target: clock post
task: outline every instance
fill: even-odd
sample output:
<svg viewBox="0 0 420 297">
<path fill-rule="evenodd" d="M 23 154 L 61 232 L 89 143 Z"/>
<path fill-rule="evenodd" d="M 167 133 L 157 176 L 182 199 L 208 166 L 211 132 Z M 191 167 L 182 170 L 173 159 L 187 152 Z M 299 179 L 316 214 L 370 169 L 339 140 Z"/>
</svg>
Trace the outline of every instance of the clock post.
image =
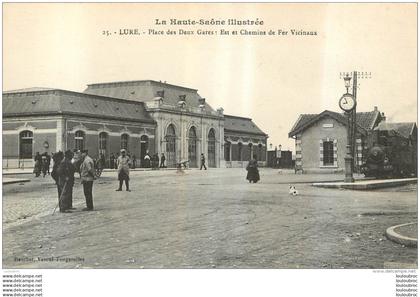
<svg viewBox="0 0 420 297">
<path fill-rule="evenodd" d="M 343 95 L 340 99 L 339 104 L 340 108 L 345 112 L 347 119 L 347 140 L 345 162 L 345 175 L 344 182 L 354 182 L 353 174 L 354 166 L 354 158 L 353 154 L 354 152 L 353 147 L 355 135 L 356 106 L 357 104 L 356 100 L 357 78 L 357 74 L 355 71 L 353 77 L 354 78 L 353 85 L 353 95 L 348 92 L 350 85 L 351 77 L 347 74 L 344 78 L 347 93 Z"/>
<path fill-rule="evenodd" d="M 352 123 L 351 125 L 352 112 L 346 112 L 346 113 L 348 120 L 347 142 L 346 149 L 346 155 L 344 159 L 345 161 L 345 175 L 344 182 L 354 182 L 353 173 L 353 166 L 354 160 L 352 152 L 352 141 L 351 137 Z"/>
<path fill-rule="evenodd" d="M 358 84 L 357 83 L 357 79 L 371 78 L 371 72 L 358 72 L 354 71 L 352 74 L 347 72 L 340 73 L 340 77 L 343 77 L 345 82 L 346 92 L 340 99 L 339 104 L 340 108 L 344 111 L 348 121 L 347 128 L 347 140 L 345 162 L 345 182 L 354 182 L 353 174 L 355 165 L 354 160 L 356 132 L 356 112 L 357 100 L 356 102 Z M 351 80 L 353 77 L 353 81 L 352 94 L 349 93 L 349 89 L 351 85 Z"/>
</svg>

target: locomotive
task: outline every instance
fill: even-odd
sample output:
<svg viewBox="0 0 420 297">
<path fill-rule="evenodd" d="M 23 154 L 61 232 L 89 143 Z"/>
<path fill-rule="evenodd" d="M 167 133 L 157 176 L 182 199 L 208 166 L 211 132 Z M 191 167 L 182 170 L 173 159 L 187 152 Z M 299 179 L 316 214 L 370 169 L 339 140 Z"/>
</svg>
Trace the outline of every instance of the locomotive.
<svg viewBox="0 0 420 297">
<path fill-rule="evenodd" d="M 367 144 L 364 155 L 365 159 L 363 164 L 361 167 L 361 171 L 366 177 L 385 178 L 396 178 L 417 176 L 417 144 L 415 140 L 406 137 L 397 131 L 392 129 L 379 129 L 377 128 L 370 132 L 367 138 Z"/>
</svg>

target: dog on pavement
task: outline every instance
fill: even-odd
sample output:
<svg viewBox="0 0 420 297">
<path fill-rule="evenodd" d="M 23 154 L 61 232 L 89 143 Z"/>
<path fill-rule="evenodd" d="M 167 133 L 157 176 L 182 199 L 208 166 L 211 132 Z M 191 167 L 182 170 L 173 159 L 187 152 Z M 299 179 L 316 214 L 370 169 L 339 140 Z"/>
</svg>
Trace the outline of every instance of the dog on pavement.
<svg viewBox="0 0 420 297">
<path fill-rule="evenodd" d="M 295 186 L 291 185 L 289 185 L 289 194 L 295 196 L 299 195 L 299 193 L 297 189 L 296 190 Z"/>
</svg>

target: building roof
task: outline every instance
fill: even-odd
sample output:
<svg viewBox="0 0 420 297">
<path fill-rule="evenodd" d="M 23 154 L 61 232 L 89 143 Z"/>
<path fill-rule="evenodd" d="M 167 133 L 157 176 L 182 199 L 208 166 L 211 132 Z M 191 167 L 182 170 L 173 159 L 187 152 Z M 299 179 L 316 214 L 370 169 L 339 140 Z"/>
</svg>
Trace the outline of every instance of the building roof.
<svg viewBox="0 0 420 297">
<path fill-rule="evenodd" d="M 41 91 L 54 90 L 54 88 L 36 87 L 32 87 L 30 88 L 25 88 L 13 90 L 8 91 L 4 91 L 3 94 L 19 93 L 26 92 L 32 92 Z"/>
<path fill-rule="evenodd" d="M 395 131 L 399 134 L 406 138 L 410 138 L 415 132 L 416 127 L 416 123 L 414 122 L 405 122 L 395 123 L 385 122 L 381 122 L 375 129 L 375 130 L 384 131 L 389 131 L 391 130 Z"/>
<path fill-rule="evenodd" d="M 325 117 L 329 117 L 334 119 L 338 121 L 344 125 L 347 125 L 347 117 L 343 113 L 339 113 L 326 110 L 319 114 L 301 114 L 289 133 L 289 138 L 301 132 L 315 123 L 321 119 Z M 356 112 L 356 126 L 359 132 L 366 133 L 366 131 L 374 128 L 378 120 L 381 116 L 380 112 L 375 108 L 375 110 L 370 112 Z"/>
<path fill-rule="evenodd" d="M 203 99 L 198 93 L 196 89 L 189 88 L 151 80 L 139 80 L 135 81 L 130 81 L 114 82 L 89 84 L 84 93 L 133 100 L 141 102 L 144 102 L 152 100 L 157 97 L 161 97 L 157 93 L 164 90 L 163 103 L 173 106 L 178 106 L 179 97 L 185 95 L 185 101 L 187 106 L 198 108 L 200 104 L 199 99 Z M 206 110 L 210 111 L 214 111 L 210 105 L 206 102 L 205 105 Z"/>
<path fill-rule="evenodd" d="M 249 133 L 263 136 L 268 137 L 268 135 L 261 130 L 250 118 L 241 117 L 229 115 L 224 115 L 225 122 L 224 123 L 224 127 L 225 131 L 230 132 L 234 132 Z"/>
<path fill-rule="evenodd" d="M 49 115 L 58 114 L 83 115 L 93 117 L 109 118 L 123 120 L 154 123 L 154 121 L 146 111 L 143 103 L 115 98 L 106 97 L 58 89 L 37 89 L 26 89 L 3 92 L 3 117 L 30 115 Z"/>
</svg>

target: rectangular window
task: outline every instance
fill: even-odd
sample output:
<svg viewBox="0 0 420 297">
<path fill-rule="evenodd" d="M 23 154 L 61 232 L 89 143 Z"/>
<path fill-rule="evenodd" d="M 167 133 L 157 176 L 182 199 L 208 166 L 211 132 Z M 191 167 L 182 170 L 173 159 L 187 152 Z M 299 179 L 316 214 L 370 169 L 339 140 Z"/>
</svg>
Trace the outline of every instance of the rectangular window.
<svg viewBox="0 0 420 297">
<path fill-rule="evenodd" d="M 334 146 L 333 141 L 324 141 L 323 144 L 323 165 L 327 166 L 330 165 L 334 165 Z"/>
</svg>

